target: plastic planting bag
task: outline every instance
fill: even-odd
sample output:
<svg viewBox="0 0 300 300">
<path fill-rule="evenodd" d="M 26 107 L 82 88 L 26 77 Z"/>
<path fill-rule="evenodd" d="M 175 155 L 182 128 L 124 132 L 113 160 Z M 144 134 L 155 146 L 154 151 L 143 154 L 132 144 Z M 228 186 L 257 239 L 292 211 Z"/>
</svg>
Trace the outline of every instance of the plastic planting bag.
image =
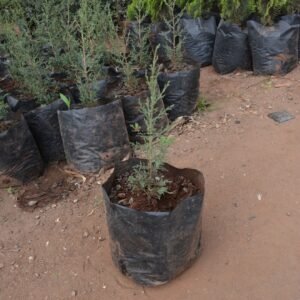
<svg viewBox="0 0 300 300">
<path fill-rule="evenodd" d="M 58 111 L 58 116 L 63 143 L 67 161 L 78 170 L 82 172 L 97 172 L 103 167 L 112 164 L 121 160 L 130 153 L 130 146 L 121 103 L 116 101 L 108 104 L 96 107 L 76 109 L 65 111 Z"/>
<path fill-rule="evenodd" d="M 283 16 L 281 19 L 281 20 L 286 22 L 292 26 L 297 28 L 298 30 L 298 38 L 299 36 L 298 45 L 298 57 L 300 60 L 300 14 L 296 14 L 292 15 Z"/>
<path fill-rule="evenodd" d="M 155 286 L 164 284 L 177 276 L 188 268 L 194 261 L 199 256 L 201 243 L 201 230 L 202 210 L 204 195 L 204 178 L 201 172 L 191 169 L 178 169 L 166 164 L 166 170 L 172 174 L 185 177 L 192 181 L 197 190 L 196 194 L 181 200 L 177 207 L 172 212 L 142 212 L 110 202 L 109 196 L 111 189 L 115 184 L 115 179 L 120 175 L 131 170 L 133 166 L 139 162 L 138 160 L 131 160 L 122 163 L 115 168 L 114 172 L 108 180 L 103 186 L 103 192 L 106 211 L 107 222 L 110 236 L 110 242 L 113 261 L 123 274 L 131 278 L 142 285 L 151 286 Z"/>
<path fill-rule="evenodd" d="M 172 73 L 160 73 L 158 77 L 158 83 L 161 90 L 163 90 L 166 85 L 169 84 L 165 92 L 164 103 L 166 107 L 171 107 L 171 109 L 168 113 L 169 119 L 172 121 L 181 116 L 185 116 L 190 115 L 194 112 L 196 108 L 199 95 L 200 68 L 201 67 L 196 66 L 189 70 L 184 71 L 180 71 Z"/>
<path fill-rule="evenodd" d="M 243 30 L 240 26 L 230 23 L 223 21 L 221 21 L 218 27 L 216 37 L 213 55 L 213 66 L 216 71 L 221 74 L 227 74 L 232 72 L 237 69 L 250 70 L 251 68 L 251 56 L 248 39 L 248 35 L 247 30 Z"/>
<path fill-rule="evenodd" d="M 212 64 L 212 58 L 213 52 L 216 33 L 216 20 L 213 16 L 208 19 L 203 19 L 199 18 L 195 19 L 182 19 L 181 23 L 183 31 L 183 39 L 184 57 L 188 63 L 197 63 L 202 66 L 206 66 Z"/>
<path fill-rule="evenodd" d="M 294 27 L 283 21 L 281 21 L 274 26 L 268 27 L 262 25 L 254 21 L 248 21 L 248 27 L 250 44 L 252 53 L 254 73 L 264 75 L 277 75 L 275 74 L 283 75 L 293 70 L 298 65 L 298 28 Z"/>
<path fill-rule="evenodd" d="M 0 133 L 0 187 L 12 186 L 16 184 L 20 184 L 25 183 L 37 178 L 42 174 L 44 167 L 39 151 L 28 127 L 26 121 L 22 118 L 17 124 L 5 131 Z"/>
<path fill-rule="evenodd" d="M 6 101 L 10 108 L 13 112 L 17 112 L 26 113 L 38 107 L 39 106 L 35 100 L 20 100 L 15 96 L 10 95 L 6 97 Z"/>
<path fill-rule="evenodd" d="M 65 156 L 60 131 L 57 113 L 58 110 L 66 110 L 67 108 L 66 104 L 62 100 L 58 100 L 46 106 L 42 106 L 24 115 L 31 131 L 35 139 L 44 161 L 47 163 L 52 162 L 64 160 Z"/>
<path fill-rule="evenodd" d="M 161 23 L 155 23 L 151 25 L 150 40 L 150 44 L 151 42 L 152 49 L 157 49 L 155 48 L 159 45 L 160 46 L 157 52 L 159 62 L 161 63 L 165 63 L 169 62 L 169 58 L 167 52 L 167 46 L 171 47 L 172 35 L 172 34 L 168 29 L 164 23 L 160 22 Z"/>
<path fill-rule="evenodd" d="M 124 96 L 122 100 L 123 109 L 128 132 L 131 142 L 142 142 L 139 137 L 138 133 L 146 133 L 146 126 L 144 116 L 141 110 L 141 106 L 140 104 L 145 102 L 149 96 L 149 91 L 144 91 L 138 95 L 132 96 Z M 163 127 L 167 125 L 168 121 L 167 114 L 164 119 L 163 117 L 157 125 Z M 134 131 L 133 125 L 137 124 L 140 128 L 139 132 Z M 163 100 L 158 104 L 158 108 L 163 108 L 164 106 Z"/>
</svg>

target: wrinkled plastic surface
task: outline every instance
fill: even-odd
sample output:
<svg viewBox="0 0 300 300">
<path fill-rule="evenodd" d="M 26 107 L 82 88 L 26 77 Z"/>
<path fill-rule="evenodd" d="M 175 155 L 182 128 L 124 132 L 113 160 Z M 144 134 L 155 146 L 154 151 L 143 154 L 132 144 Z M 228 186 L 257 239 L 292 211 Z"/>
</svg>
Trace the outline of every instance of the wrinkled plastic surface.
<svg viewBox="0 0 300 300">
<path fill-rule="evenodd" d="M 153 23 L 151 26 L 150 37 L 150 41 L 153 51 L 159 44 L 158 52 L 157 50 L 158 59 L 159 63 L 168 63 L 169 61 L 168 55 L 167 53 L 167 49 L 168 45 L 169 47 L 171 46 L 172 34 L 164 23 L 160 22 L 158 23 Z"/>
<path fill-rule="evenodd" d="M 37 178 L 42 174 L 44 167 L 40 154 L 33 137 L 27 125 L 26 121 L 22 118 L 17 124 L 6 131 L 0 133 L 0 187 L 5 186 L 12 186 L 16 183 L 25 183 Z"/>
<path fill-rule="evenodd" d="M 97 172 L 103 167 L 121 160 L 130 153 L 129 141 L 122 107 L 120 101 L 116 101 L 105 105 L 89 108 L 76 109 L 65 111 L 59 111 L 58 116 L 63 143 L 67 161 L 78 170 L 82 172 Z"/>
<path fill-rule="evenodd" d="M 164 284 L 171 280 L 187 269 L 199 255 L 201 243 L 201 217 L 204 195 L 204 177 L 199 171 L 190 169 L 178 169 L 169 165 L 165 165 L 166 169 L 172 174 L 181 175 L 191 180 L 198 190 L 195 195 L 182 200 L 178 206 L 171 212 L 142 212 L 112 203 L 109 198 L 110 189 L 114 184 L 114 179 L 134 166 L 139 160 L 131 160 L 121 164 L 117 167 L 112 175 L 103 186 L 103 192 L 106 210 L 107 222 L 110 235 L 110 242 L 113 261 L 123 274 L 131 278 L 140 284 L 148 286 L 155 286 Z"/>
<path fill-rule="evenodd" d="M 126 124 L 130 139 L 133 142 L 142 142 L 137 132 L 135 132 L 132 126 L 138 124 L 140 128 L 140 133 L 146 133 L 146 126 L 144 116 L 141 110 L 141 103 L 144 103 L 149 95 L 149 91 L 145 91 L 135 96 L 125 96 L 122 98 L 122 102 L 124 113 Z M 158 121 L 158 126 L 164 127 L 163 126 L 167 125 L 168 121 L 167 116 L 166 117 Z M 162 100 L 158 105 L 158 108 L 164 108 L 164 104 Z"/>
<path fill-rule="evenodd" d="M 57 114 L 57 110 L 66 110 L 67 108 L 66 104 L 61 100 L 57 100 L 50 104 L 45 106 L 40 107 L 26 114 L 25 113 L 25 118 L 32 133 L 34 137 L 40 151 L 43 159 L 46 163 L 64 160 L 65 156 L 60 131 Z"/>
<path fill-rule="evenodd" d="M 232 72 L 237 69 L 250 70 L 252 65 L 251 60 L 251 54 L 249 45 L 248 36 L 247 30 L 242 30 L 238 25 L 222 21 L 221 21 L 218 27 L 216 37 L 213 54 L 213 66 L 216 71 L 221 74 L 227 74 Z"/>
<path fill-rule="evenodd" d="M 10 108 L 13 112 L 17 112 L 26 113 L 38 107 L 38 105 L 36 101 L 34 100 L 19 100 L 17 97 L 10 95 L 6 97 L 6 101 Z"/>
<path fill-rule="evenodd" d="M 172 121 L 181 116 L 186 116 L 190 115 L 194 112 L 196 108 L 199 95 L 200 68 L 201 67 L 196 66 L 189 70 L 183 71 L 185 70 L 172 73 L 160 73 L 158 77 L 158 83 L 161 90 L 163 90 L 166 84 L 169 82 L 169 84 L 165 92 L 164 103 L 166 107 L 172 107 L 168 114 L 170 120 Z"/>
<path fill-rule="evenodd" d="M 215 40 L 216 32 L 216 22 L 215 17 L 211 17 L 208 19 L 203 19 L 199 18 L 195 19 L 182 19 L 181 23 L 184 37 L 183 42 L 184 55 L 185 59 L 188 63 L 197 63 L 202 66 L 206 66 L 212 64 L 212 58 Z"/>
<path fill-rule="evenodd" d="M 298 30 L 298 38 L 299 36 L 298 45 L 298 57 L 300 60 L 300 14 L 296 14 L 292 15 L 283 16 L 281 19 L 281 20 L 286 22 L 290 25 L 297 28 Z"/>
<path fill-rule="evenodd" d="M 298 65 L 298 29 L 283 21 L 278 22 L 275 26 L 270 27 L 266 27 L 254 21 L 248 21 L 247 25 L 248 27 L 250 44 L 252 53 L 254 73 L 259 75 L 283 75 L 293 70 Z"/>
</svg>

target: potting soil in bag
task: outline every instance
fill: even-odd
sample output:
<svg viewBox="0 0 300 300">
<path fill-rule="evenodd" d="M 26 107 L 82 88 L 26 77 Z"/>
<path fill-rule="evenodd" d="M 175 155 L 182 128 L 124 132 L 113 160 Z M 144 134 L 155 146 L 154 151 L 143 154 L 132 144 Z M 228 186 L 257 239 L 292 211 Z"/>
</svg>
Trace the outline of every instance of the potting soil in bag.
<svg viewBox="0 0 300 300">
<path fill-rule="evenodd" d="M 243 30 L 240 26 L 230 23 L 221 20 L 217 30 L 215 43 L 214 47 L 213 58 L 213 66 L 216 71 L 221 74 L 227 74 L 232 72 L 237 69 L 250 70 L 251 68 L 251 56 L 248 39 L 248 35 L 247 30 Z"/>
<path fill-rule="evenodd" d="M 109 196 L 112 186 L 116 184 L 114 180 L 120 175 L 131 171 L 133 166 L 138 163 L 132 160 L 122 163 L 116 167 L 114 173 L 103 186 L 103 192 L 108 226 L 110 237 L 110 242 L 113 261 L 123 274 L 131 278 L 142 285 L 151 286 L 161 285 L 171 280 L 187 269 L 199 255 L 201 244 L 201 229 L 202 210 L 204 195 L 204 177 L 199 171 L 190 169 L 178 169 L 166 164 L 165 167 L 168 172 L 178 176 L 183 176 L 189 179 L 197 189 L 196 194 L 182 199 L 172 212 L 142 212 L 110 202 Z"/>
<path fill-rule="evenodd" d="M 57 100 L 52 103 L 46 106 L 42 106 L 25 114 L 25 117 L 29 127 L 34 137 L 42 156 L 43 160 L 47 163 L 51 162 L 64 160 L 65 156 L 60 131 L 57 114 L 57 111 L 62 110 L 66 110 L 67 108 L 66 104 L 61 100 Z"/>
<path fill-rule="evenodd" d="M 122 100 L 123 109 L 128 132 L 131 142 L 142 142 L 139 136 L 139 133 L 146 133 L 146 126 L 144 116 L 141 110 L 141 106 L 140 104 L 146 101 L 148 96 L 149 96 L 149 92 L 145 91 L 135 96 L 124 96 Z M 166 117 L 158 121 L 157 127 L 158 126 L 162 128 L 166 126 L 168 122 L 167 115 Z M 139 126 L 140 130 L 139 132 L 136 132 L 133 127 L 136 123 Z M 164 103 L 162 101 L 158 103 L 158 108 L 164 108 Z"/>
<path fill-rule="evenodd" d="M 279 74 L 283 75 L 288 73 L 296 67 L 298 62 L 298 28 L 294 27 L 283 21 L 278 22 L 275 26 L 269 27 L 264 26 L 254 21 L 248 21 L 247 25 L 248 27 L 250 44 L 252 53 L 254 74 L 273 75 Z"/>
<path fill-rule="evenodd" d="M 183 31 L 183 47 L 185 60 L 190 63 L 197 63 L 202 65 L 200 66 L 206 66 L 212 64 L 212 58 L 213 52 L 216 33 L 216 20 L 213 16 L 208 19 L 203 19 L 199 18 L 195 19 L 182 19 L 181 23 Z"/>
<path fill-rule="evenodd" d="M 292 26 L 297 28 L 298 30 L 298 38 L 299 36 L 298 45 L 298 57 L 300 60 L 300 14 L 293 14 L 295 15 L 290 15 L 284 16 L 280 19 L 286 22 Z"/>
<path fill-rule="evenodd" d="M 103 167 L 121 160 L 130 153 L 130 148 L 127 130 L 126 128 L 122 106 L 119 100 L 108 104 L 96 107 L 69 110 L 67 111 L 59 111 L 58 116 L 62 138 L 67 161 L 77 169 L 82 172 L 97 172 Z"/>
<path fill-rule="evenodd" d="M 171 109 L 168 113 L 169 119 L 172 121 L 181 116 L 186 116 L 190 115 L 194 112 L 196 108 L 199 95 L 199 89 L 200 69 L 199 65 L 189 70 L 184 71 L 180 71 L 172 73 L 160 73 L 158 77 L 158 83 L 161 90 L 168 84 L 164 97 L 164 103 L 166 107 L 171 107 Z"/>
<path fill-rule="evenodd" d="M 33 137 L 27 125 L 27 124 L 23 117 L 17 124 L 5 131 L 0 133 L 0 187 L 13 186 L 14 184 L 25 183 L 37 178 L 42 174 L 44 167 L 40 154 Z"/>
</svg>

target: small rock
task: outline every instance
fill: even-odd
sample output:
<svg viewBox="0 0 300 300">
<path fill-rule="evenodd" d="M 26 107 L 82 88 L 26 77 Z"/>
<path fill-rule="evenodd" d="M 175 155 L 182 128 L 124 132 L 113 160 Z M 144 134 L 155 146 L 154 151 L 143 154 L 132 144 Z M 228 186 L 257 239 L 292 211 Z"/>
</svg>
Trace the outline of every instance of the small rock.
<svg viewBox="0 0 300 300">
<path fill-rule="evenodd" d="M 4 268 L 4 264 L 2 263 L 0 263 L 0 269 L 3 269 Z"/>
<path fill-rule="evenodd" d="M 291 216 L 291 213 L 289 212 L 285 215 L 290 216 Z"/>
<path fill-rule="evenodd" d="M 39 202 L 35 200 L 32 200 L 28 202 L 28 206 L 32 207 L 33 206 L 34 206 Z"/>
<path fill-rule="evenodd" d="M 52 208 L 56 208 L 58 206 L 56 204 L 52 204 Z"/>
<path fill-rule="evenodd" d="M 60 221 L 60 218 L 58 218 L 54 221 L 57 223 L 61 222 Z"/>
<path fill-rule="evenodd" d="M 35 257 L 33 256 L 29 256 L 28 258 L 29 262 L 30 262 L 34 261 Z"/>
<path fill-rule="evenodd" d="M 47 248 L 49 245 L 49 241 L 47 241 L 45 245 L 46 245 Z"/>
<path fill-rule="evenodd" d="M 124 193 L 118 193 L 117 196 L 119 199 L 122 199 L 126 198 L 126 194 Z"/>
<path fill-rule="evenodd" d="M 74 199 L 73 202 L 74 203 L 76 204 L 79 200 L 78 199 Z"/>
<path fill-rule="evenodd" d="M 41 216 L 37 215 L 36 214 L 35 219 L 39 220 L 41 218 L 39 217 Z"/>
<path fill-rule="evenodd" d="M 34 273 L 34 276 L 37 278 L 41 277 L 40 276 L 40 274 L 38 273 Z"/>
<path fill-rule="evenodd" d="M 106 289 L 106 285 L 104 283 L 102 287 L 104 289 Z"/>
<path fill-rule="evenodd" d="M 84 231 L 83 236 L 85 238 L 87 238 L 89 236 L 89 232 L 88 231 Z"/>
<path fill-rule="evenodd" d="M 115 185 L 117 186 L 115 187 L 118 192 L 121 188 L 121 185 L 117 184 L 119 185 Z"/>
<path fill-rule="evenodd" d="M 71 293 L 72 298 L 73 297 L 76 297 L 77 295 L 78 294 L 76 290 L 73 290 Z"/>
</svg>

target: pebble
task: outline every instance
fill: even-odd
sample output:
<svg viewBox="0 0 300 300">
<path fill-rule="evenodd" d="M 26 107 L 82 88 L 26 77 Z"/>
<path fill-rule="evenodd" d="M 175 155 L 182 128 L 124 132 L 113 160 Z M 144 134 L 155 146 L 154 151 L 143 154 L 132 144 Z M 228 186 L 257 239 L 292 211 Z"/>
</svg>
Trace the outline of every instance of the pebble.
<svg viewBox="0 0 300 300">
<path fill-rule="evenodd" d="M 56 204 L 52 204 L 52 208 L 56 208 L 58 206 Z"/>
<path fill-rule="evenodd" d="M 28 202 L 28 206 L 32 207 L 33 206 L 37 204 L 39 202 L 35 200 L 32 200 Z"/>
<path fill-rule="evenodd" d="M 291 213 L 289 212 L 285 215 L 290 216 L 291 216 Z"/>
<path fill-rule="evenodd" d="M 28 258 L 29 262 L 31 262 L 35 259 L 34 256 L 29 256 Z"/>
<path fill-rule="evenodd" d="M 3 269 L 4 268 L 4 264 L 2 263 L 0 263 L 0 269 Z"/>
<path fill-rule="evenodd" d="M 84 231 L 83 236 L 85 238 L 87 238 L 89 236 L 89 232 L 88 231 Z"/>
<path fill-rule="evenodd" d="M 73 290 L 71 293 L 72 298 L 73 297 L 76 297 L 77 295 L 78 294 L 76 290 Z"/>
<path fill-rule="evenodd" d="M 78 199 L 74 199 L 73 202 L 74 203 L 76 204 L 79 200 Z"/>
<path fill-rule="evenodd" d="M 126 198 L 126 194 L 124 193 L 118 193 L 117 196 L 119 199 L 122 199 Z"/>
</svg>

